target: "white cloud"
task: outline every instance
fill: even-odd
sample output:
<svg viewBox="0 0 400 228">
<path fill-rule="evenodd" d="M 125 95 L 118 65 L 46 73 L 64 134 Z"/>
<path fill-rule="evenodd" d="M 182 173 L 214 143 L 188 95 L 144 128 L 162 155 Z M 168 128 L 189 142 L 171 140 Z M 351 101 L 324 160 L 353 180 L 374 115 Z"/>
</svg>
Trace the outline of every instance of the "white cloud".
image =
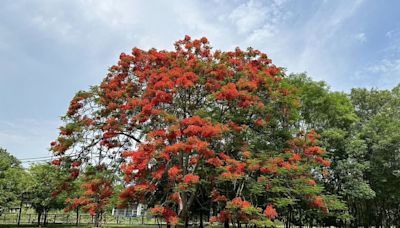
<svg viewBox="0 0 400 228">
<path fill-rule="evenodd" d="M 396 57 L 392 57 L 386 56 L 377 62 L 372 64 L 368 65 L 362 69 L 356 71 L 354 75 L 351 79 L 358 82 L 359 87 L 379 88 L 388 89 L 392 88 L 400 82 L 400 77 L 397 76 L 400 75 L 400 58 Z"/>
<path fill-rule="evenodd" d="M 400 73 L 400 59 L 382 59 L 379 63 L 372 65 L 366 68 L 367 72 L 378 74 L 397 73 L 395 72 Z"/>
<path fill-rule="evenodd" d="M 360 42 L 361 43 L 363 43 L 367 41 L 367 37 L 366 37 L 365 33 L 358 33 L 353 35 L 354 39 Z"/>
<path fill-rule="evenodd" d="M 385 33 L 385 37 L 389 38 L 387 39 L 398 38 L 400 35 L 400 30 L 398 29 L 393 29 Z"/>
<path fill-rule="evenodd" d="M 229 18 L 236 26 L 237 31 L 241 34 L 244 34 L 252 31 L 264 25 L 264 21 L 263 20 L 267 14 L 267 10 L 261 2 L 251 0 L 247 2 L 240 5 L 229 14 Z"/>
<path fill-rule="evenodd" d="M 337 1 L 333 2 L 329 1 L 323 3 L 307 21 L 299 27 L 294 28 L 293 32 L 286 35 L 287 39 L 285 44 L 295 51 L 284 56 L 289 72 L 302 72 L 306 71 L 313 78 L 319 80 L 325 80 L 336 89 L 342 90 L 347 88 L 342 77 L 338 77 L 348 67 L 346 61 L 342 58 L 343 53 L 339 51 L 346 46 L 348 42 L 347 40 L 338 40 L 338 37 L 343 36 L 342 28 L 346 26 L 346 22 L 351 19 L 363 3 L 362 0 L 356 1 Z M 341 68 L 337 68 L 340 63 Z"/>
<path fill-rule="evenodd" d="M 243 35 L 248 34 L 250 37 L 259 34 L 269 37 L 275 35 L 278 28 L 278 24 L 282 23 L 290 12 L 282 6 L 288 1 L 283 0 L 265 1 L 250 0 L 243 3 L 239 5 L 229 13 L 226 17 L 234 26 L 238 34 Z M 255 41 L 251 38 L 247 40 Z"/>
</svg>

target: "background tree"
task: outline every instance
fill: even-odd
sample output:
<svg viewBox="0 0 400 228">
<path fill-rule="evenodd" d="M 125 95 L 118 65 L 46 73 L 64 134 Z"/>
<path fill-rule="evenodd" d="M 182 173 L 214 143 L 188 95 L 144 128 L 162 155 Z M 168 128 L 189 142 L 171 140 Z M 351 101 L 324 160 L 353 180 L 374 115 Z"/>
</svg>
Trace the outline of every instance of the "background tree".
<svg viewBox="0 0 400 228">
<path fill-rule="evenodd" d="M 94 224 L 97 228 L 100 224 L 102 216 L 106 207 L 109 203 L 110 199 L 113 194 L 113 174 L 108 171 L 105 166 L 100 166 L 92 167 L 90 166 L 86 168 L 84 179 L 84 183 L 81 185 L 84 190 L 83 196 L 79 198 L 84 211 L 88 211 L 94 218 Z"/>
<path fill-rule="evenodd" d="M 342 92 L 332 92 L 324 82 L 316 82 L 312 80 L 304 74 L 291 74 L 288 79 L 293 86 L 297 88 L 297 93 L 301 99 L 300 119 L 299 126 L 305 130 L 314 129 L 321 135 L 321 146 L 327 150 L 328 156 L 332 162 L 327 178 L 324 178 L 325 186 L 329 192 L 341 195 L 346 200 L 353 218 L 353 222 L 357 227 L 358 221 L 358 214 L 357 209 L 367 200 L 373 198 L 375 194 L 366 178 L 366 173 L 370 164 L 366 156 L 367 153 L 365 141 L 359 138 L 359 126 L 362 119 L 357 108 L 353 105 L 349 95 Z"/>
<path fill-rule="evenodd" d="M 30 177 L 28 173 L 23 169 L 19 161 L 13 156 L 8 153 L 6 149 L 0 148 L 0 214 L 8 208 L 13 207 L 19 207 L 22 193 L 27 189 L 30 184 Z"/>
<path fill-rule="evenodd" d="M 379 90 L 353 89 L 351 92 L 351 98 L 357 113 L 361 120 L 358 126 L 358 139 L 363 142 L 363 147 L 366 152 L 364 155 L 365 160 L 370 164 L 365 176 L 376 195 L 373 199 L 365 201 L 357 208 L 358 214 L 358 218 L 366 225 L 384 226 L 399 225 L 400 212 L 398 208 L 400 201 L 400 192 L 399 188 L 400 180 L 400 153 L 399 149 L 400 143 L 400 134 L 398 130 L 400 126 L 400 87 L 398 86 L 391 90 Z"/>
<path fill-rule="evenodd" d="M 65 172 L 50 164 L 34 164 L 29 168 L 29 172 L 32 178 L 33 182 L 29 189 L 31 199 L 30 201 L 31 205 L 35 210 L 38 215 L 38 226 L 41 222 L 42 215 L 44 215 L 44 224 L 48 223 L 47 222 L 47 214 L 50 209 L 60 209 L 64 207 L 65 198 L 61 197 L 62 196 L 57 197 L 54 193 L 60 185 L 60 181 L 63 180 L 63 176 L 66 176 Z"/>
<path fill-rule="evenodd" d="M 352 222 L 354 226 L 368 226 L 397 225 L 399 214 L 397 209 L 398 201 L 398 169 L 399 165 L 397 161 L 399 156 L 398 145 L 398 124 L 399 114 L 398 110 L 399 100 L 399 86 L 392 90 L 360 89 L 353 89 L 350 94 L 331 92 L 325 83 L 312 81 L 303 74 L 292 75 L 288 78 L 290 83 L 296 87 L 301 98 L 300 126 L 306 130 L 312 128 L 322 135 L 322 146 L 326 148 L 332 164 L 329 177 L 325 181 L 325 185 L 330 192 L 342 195 L 347 202 L 353 218 Z"/>
<path fill-rule="evenodd" d="M 65 206 L 64 211 L 67 212 L 74 211 L 75 213 L 75 225 L 78 226 L 79 224 L 80 211 L 82 210 L 82 207 L 87 205 L 88 201 L 83 197 L 85 192 L 83 188 L 82 187 L 84 183 L 84 176 L 80 176 L 80 177 L 68 182 L 67 181 L 68 185 L 66 186 L 60 185 L 66 188 L 60 189 L 57 191 L 57 195 L 65 195 Z"/>
</svg>

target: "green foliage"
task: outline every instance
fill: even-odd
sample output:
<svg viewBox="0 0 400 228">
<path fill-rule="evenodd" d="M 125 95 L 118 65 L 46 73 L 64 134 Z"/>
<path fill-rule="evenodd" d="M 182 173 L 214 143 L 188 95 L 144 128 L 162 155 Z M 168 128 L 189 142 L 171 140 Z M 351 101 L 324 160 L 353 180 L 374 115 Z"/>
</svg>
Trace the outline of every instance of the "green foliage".
<svg viewBox="0 0 400 228">
<path fill-rule="evenodd" d="M 346 202 L 350 210 L 350 214 L 342 214 L 341 217 L 349 219 L 352 215 L 352 225 L 357 226 L 361 225 L 368 226 L 374 225 L 379 226 L 385 222 L 387 226 L 394 224 L 400 217 L 397 206 L 400 202 L 400 131 L 400 85 L 391 90 L 361 89 L 353 89 L 349 95 L 342 93 L 330 91 L 325 82 L 314 82 L 304 74 L 289 76 L 288 81 L 297 87 L 301 105 L 299 117 L 300 121 L 298 126 L 307 130 L 313 128 L 322 136 L 321 144 L 327 151 L 332 162 L 328 178 L 324 179 L 326 191 L 340 194 Z M 339 203 L 329 205 L 341 211 L 345 205 L 341 205 L 339 201 L 334 201 Z M 389 212 L 382 215 L 382 211 Z"/>
<path fill-rule="evenodd" d="M 20 162 L 13 156 L 8 153 L 5 149 L 0 148 L 0 212 L 7 208 L 12 207 L 19 205 L 20 199 L 22 194 L 27 188 L 30 184 L 30 177 L 28 173 L 20 166 Z"/>
<path fill-rule="evenodd" d="M 7 152 L 7 150 L 0 147 L 0 175 L 6 170 L 10 168 L 20 168 L 20 163 L 17 158 L 16 158 Z"/>
<path fill-rule="evenodd" d="M 61 170 L 54 166 L 49 164 L 35 164 L 30 167 L 29 172 L 32 178 L 32 184 L 28 190 L 30 194 L 31 202 L 32 207 L 36 210 L 37 213 L 42 213 L 51 209 L 60 209 L 64 207 L 65 198 L 61 197 L 55 197 L 54 193 L 60 185 L 61 182 L 66 174 Z"/>
<path fill-rule="evenodd" d="M 317 82 L 313 81 L 304 74 L 292 75 L 287 79 L 297 87 L 301 102 L 300 117 L 300 126 L 306 130 L 311 129 L 315 129 L 321 136 L 322 147 L 326 149 L 332 162 L 331 168 L 329 176 L 323 179 L 325 184 L 325 191 L 340 194 L 347 202 L 351 206 L 351 202 L 355 202 L 358 200 L 366 200 L 374 197 L 374 193 L 365 177 L 369 167 L 369 163 L 366 157 L 367 151 L 365 141 L 359 138 L 358 127 L 364 116 L 358 115 L 364 111 L 359 108 L 367 105 L 355 105 L 351 97 L 357 97 L 359 103 L 364 101 L 362 95 L 353 96 L 340 92 L 332 92 L 324 82 Z M 336 204 L 329 204 L 339 211 L 336 215 L 344 214 L 345 205 L 336 200 Z M 335 222 L 328 218 L 325 222 Z M 348 219 L 348 214 L 342 217 Z"/>
<path fill-rule="evenodd" d="M 369 165 L 369 161 L 366 160 L 366 156 L 367 148 L 364 140 L 359 139 L 355 138 L 356 139 L 350 139 L 346 141 L 345 148 L 347 154 L 346 158 L 337 162 L 336 171 L 337 175 L 340 179 L 342 185 L 340 190 L 343 195 L 351 197 L 355 199 L 370 199 L 374 197 L 375 193 L 370 187 L 368 182 L 364 179 L 366 170 L 368 172 Z"/>
<path fill-rule="evenodd" d="M 388 224 L 392 224 L 400 218 L 400 214 L 396 208 L 400 201 L 400 133 L 398 129 L 400 128 L 400 106 L 399 85 L 390 91 L 386 90 L 381 91 L 373 90 L 358 89 L 352 90 L 351 96 L 359 114 L 362 119 L 361 123 L 358 128 L 359 138 L 366 144 L 362 147 L 366 152 L 363 154 L 355 149 L 355 156 L 363 156 L 366 161 L 367 171 L 365 177 L 374 192 L 376 196 L 372 200 L 364 203 L 370 210 L 363 212 L 378 214 L 382 211 L 391 211 L 392 216 L 385 215 L 384 221 Z"/>
<path fill-rule="evenodd" d="M 291 205 L 294 205 L 296 203 L 296 199 L 290 198 L 275 198 L 273 201 L 277 208 L 282 208 L 287 207 Z"/>
<path fill-rule="evenodd" d="M 301 104 L 300 115 L 307 128 L 311 128 L 316 130 L 319 132 L 328 128 L 332 128 L 347 129 L 358 119 L 355 113 L 352 105 L 346 94 L 341 92 L 331 92 L 325 82 L 316 82 L 312 80 L 304 74 L 293 74 L 288 77 L 288 82 L 297 88 L 297 94 L 299 95 Z"/>
</svg>

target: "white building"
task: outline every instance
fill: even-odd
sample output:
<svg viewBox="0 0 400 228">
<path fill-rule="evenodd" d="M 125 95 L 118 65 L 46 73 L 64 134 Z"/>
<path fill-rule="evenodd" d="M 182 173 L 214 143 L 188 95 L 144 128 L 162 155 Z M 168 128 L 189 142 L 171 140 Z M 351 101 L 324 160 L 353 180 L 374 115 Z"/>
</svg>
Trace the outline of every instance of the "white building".
<svg viewBox="0 0 400 228">
<path fill-rule="evenodd" d="M 112 213 L 113 216 L 118 217 L 116 216 L 129 217 L 139 217 L 142 215 L 143 209 L 143 205 L 139 204 L 138 205 L 134 205 L 126 208 L 113 208 Z"/>
</svg>

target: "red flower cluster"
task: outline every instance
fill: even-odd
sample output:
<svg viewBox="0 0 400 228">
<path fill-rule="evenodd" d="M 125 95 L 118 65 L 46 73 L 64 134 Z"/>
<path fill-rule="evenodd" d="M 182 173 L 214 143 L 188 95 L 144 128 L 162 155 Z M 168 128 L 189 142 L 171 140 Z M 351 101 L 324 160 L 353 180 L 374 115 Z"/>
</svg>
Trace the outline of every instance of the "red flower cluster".
<svg viewBox="0 0 400 228">
<path fill-rule="evenodd" d="M 239 197 L 235 197 L 237 198 L 232 199 L 234 200 L 228 201 L 227 205 L 235 208 L 239 208 L 241 209 L 248 208 L 252 206 L 250 202 L 243 200 Z"/>
<path fill-rule="evenodd" d="M 200 178 L 199 176 L 192 174 L 188 174 L 184 176 L 183 181 L 187 184 L 195 184 L 199 182 Z"/>
<path fill-rule="evenodd" d="M 325 208 L 325 204 L 323 198 L 321 196 L 317 196 L 313 198 L 312 204 L 313 206 L 319 208 Z"/>
<path fill-rule="evenodd" d="M 219 194 L 221 193 L 219 192 L 218 191 L 214 189 L 211 193 L 211 197 L 214 202 L 225 202 L 227 201 L 227 197 L 223 195 Z"/>
<path fill-rule="evenodd" d="M 269 219 L 275 219 L 278 215 L 275 208 L 270 204 L 269 204 L 264 211 L 264 215 Z"/>
<path fill-rule="evenodd" d="M 171 208 L 167 207 L 159 206 L 155 206 L 155 207 L 150 209 L 150 212 L 155 216 L 162 216 L 166 220 L 167 224 L 174 225 L 176 225 L 179 221 L 179 219 L 176 213 Z"/>
<path fill-rule="evenodd" d="M 216 93 L 216 99 L 219 100 L 233 100 L 239 97 L 239 92 L 237 89 L 235 84 L 233 83 L 228 83 L 228 84 L 224 86 L 221 88 L 221 92 Z"/>
<path fill-rule="evenodd" d="M 58 166 L 61 164 L 61 160 L 60 159 L 56 159 L 50 162 L 53 163 L 51 164 Z"/>
<path fill-rule="evenodd" d="M 180 175 L 181 171 L 178 166 L 174 166 L 172 167 L 168 170 L 168 174 L 171 179 L 176 179 L 179 173 Z"/>
<path fill-rule="evenodd" d="M 292 154 L 292 157 L 288 159 L 291 161 L 295 161 L 293 162 L 297 161 L 300 161 L 301 159 L 301 155 L 299 153 L 296 153 Z"/>
</svg>

